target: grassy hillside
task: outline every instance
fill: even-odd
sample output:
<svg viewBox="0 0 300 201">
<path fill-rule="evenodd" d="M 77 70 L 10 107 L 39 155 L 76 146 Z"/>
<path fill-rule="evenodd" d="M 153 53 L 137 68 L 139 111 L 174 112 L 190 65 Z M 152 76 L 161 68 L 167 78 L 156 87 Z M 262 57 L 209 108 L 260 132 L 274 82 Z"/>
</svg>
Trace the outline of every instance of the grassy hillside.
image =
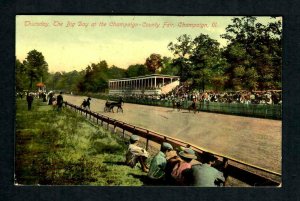
<svg viewBox="0 0 300 201">
<path fill-rule="evenodd" d="M 125 157 L 127 146 L 119 137 L 112 135 L 100 127 L 93 126 L 81 116 L 65 108 L 59 112 L 55 110 L 50 106 L 35 99 L 33 103 L 33 107 L 31 111 L 27 111 L 27 102 L 24 100 L 17 100 L 16 109 L 16 136 L 15 140 L 16 144 L 15 151 L 15 183 L 25 185 L 104 185 L 141 186 L 146 175 L 137 167 L 133 169 L 123 164 Z"/>
</svg>

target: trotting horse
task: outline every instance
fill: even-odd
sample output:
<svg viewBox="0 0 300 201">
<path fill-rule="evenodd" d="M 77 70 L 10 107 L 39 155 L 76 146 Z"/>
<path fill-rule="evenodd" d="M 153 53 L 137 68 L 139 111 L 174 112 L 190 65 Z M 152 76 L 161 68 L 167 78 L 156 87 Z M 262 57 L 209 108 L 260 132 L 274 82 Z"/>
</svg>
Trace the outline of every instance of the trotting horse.
<svg viewBox="0 0 300 201">
<path fill-rule="evenodd" d="M 111 102 L 109 105 L 109 110 L 107 111 L 111 111 L 114 112 L 113 108 L 116 107 L 117 107 L 117 112 L 121 111 L 123 114 L 123 110 L 122 106 L 124 103 L 123 99 L 121 98 L 117 101 L 119 102 Z"/>
<path fill-rule="evenodd" d="M 85 109 L 90 110 L 90 102 L 91 98 L 89 96 L 87 100 L 84 99 L 83 104 L 82 102 L 81 107 L 83 107 Z"/>
</svg>

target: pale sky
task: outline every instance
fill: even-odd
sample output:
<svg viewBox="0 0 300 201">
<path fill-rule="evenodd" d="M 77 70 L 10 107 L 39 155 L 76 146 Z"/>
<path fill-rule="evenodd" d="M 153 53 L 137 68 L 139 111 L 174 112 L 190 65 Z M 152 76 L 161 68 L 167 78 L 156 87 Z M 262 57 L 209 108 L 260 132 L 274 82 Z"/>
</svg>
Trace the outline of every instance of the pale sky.
<svg viewBox="0 0 300 201">
<path fill-rule="evenodd" d="M 226 46 L 226 40 L 220 38 L 220 34 L 225 33 L 225 29 L 231 22 L 232 16 L 228 17 L 221 16 L 217 17 L 191 16 L 108 16 L 83 16 L 35 15 L 18 15 L 16 18 L 16 56 L 21 62 L 25 59 L 29 51 L 35 49 L 43 54 L 48 65 L 50 72 L 63 71 L 69 72 L 75 70 L 79 71 L 85 69 L 90 63 L 97 63 L 102 60 L 106 60 L 109 66 L 115 65 L 115 66 L 126 69 L 129 65 L 136 64 L 144 64 L 146 59 L 150 54 L 155 53 L 165 56 L 174 57 L 167 47 L 170 42 L 176 42 L 178 37 L 184 34 L 190 35 L 193 39 L 202 33 L 207 34 L 212 38 L 218 40 L 222 46 Z M 268 17 L 258 17 L 258 20 L 264 24 L 275 20 Z M 197 27 L 186 26 L 191 24 L 199 26 Z M 68 26 L 69 22 L 73 23 L 73 27 Z M 212 24 L 216 25 L 213 28 Z"/>
</svg>

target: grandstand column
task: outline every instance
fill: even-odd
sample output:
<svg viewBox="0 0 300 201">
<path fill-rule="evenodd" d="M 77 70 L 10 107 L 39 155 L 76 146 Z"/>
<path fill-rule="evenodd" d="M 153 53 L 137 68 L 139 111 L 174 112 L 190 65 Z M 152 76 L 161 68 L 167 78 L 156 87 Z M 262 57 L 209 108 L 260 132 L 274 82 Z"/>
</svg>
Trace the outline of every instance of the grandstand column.
<svg viewBox="0 0 300 201">
<path fill-rule="evenodd" d="M 156 90 L 157 85 L 156 87 L 157 82 L 156 81 L 156 77 L 154 77 L 155 81 L 154 79 L 154 86 Z"/>
<path fill-rule="evenodd" d="M 147 80 L 147 86 L 145 87 L 149 88 L 149 77 Z"/>
</svg>

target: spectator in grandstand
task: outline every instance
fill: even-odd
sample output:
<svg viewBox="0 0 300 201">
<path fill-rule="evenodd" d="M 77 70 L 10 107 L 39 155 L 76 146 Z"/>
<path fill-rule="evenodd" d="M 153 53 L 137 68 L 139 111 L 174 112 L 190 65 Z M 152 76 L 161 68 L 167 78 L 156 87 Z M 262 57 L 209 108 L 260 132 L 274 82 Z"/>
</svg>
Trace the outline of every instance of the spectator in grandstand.
<svg viewBox="0 0 300 201">
<path fill-rule="evenodd" d="M 221 186 L 224 184 L 225 180 L 223 173 L 212 167 L 216 160 L 215 156 L 209 153 L 205 153 L 201 156 L 203 164 L 196 164 L 191 167 L 191 168 L 184 171 L 183 174 L 188 184 L 192 186 L 207 187 L 212 187 Z"/>
<path fill-rule="evenodd" d="M 188 183 L 184 174 L 182 173 L 185 171 L 191 168 L 192 166 L 191 162 L 192 160 L 197 158 L 194 151 L 193 150 L 189 148 L 185 148 L 184 150 L 179 152 L 179 154 L 180 158 L 176 158 L 173 160 L 177 160 L 175 165 L 171 173 L 172 178 L 175 185 L 188 185 Z"/>
<path fill-rule="evenodd" d="M 164 142 L 163 142 L 161 146 L 161 149 L 157 155 L 152 159 L 148 174 L 148 176 L 152 181 L 152 183 L 157 185 L 166 183 L 165 182 L 165 170 L 167 162 L 168 153 L 173 150 L 173 148 L 171 144 Z"/>
<path fill-rule="evenodd" d="M 128 150 L 126 154 L 126 162 L 125 160 L 126 165 L 127 165 L 133 168 L 136 166 L 137 162 L 141 163 L 142 171 L 147 172 L 149 171 L 149 169 L 146 164 L 146 161 L 149 155 L 147 151 L 137 145 L 139 140 L 139 136 L 135 135 L 132 135 L 130 138 L 130 144 Z"/>
</svg>

